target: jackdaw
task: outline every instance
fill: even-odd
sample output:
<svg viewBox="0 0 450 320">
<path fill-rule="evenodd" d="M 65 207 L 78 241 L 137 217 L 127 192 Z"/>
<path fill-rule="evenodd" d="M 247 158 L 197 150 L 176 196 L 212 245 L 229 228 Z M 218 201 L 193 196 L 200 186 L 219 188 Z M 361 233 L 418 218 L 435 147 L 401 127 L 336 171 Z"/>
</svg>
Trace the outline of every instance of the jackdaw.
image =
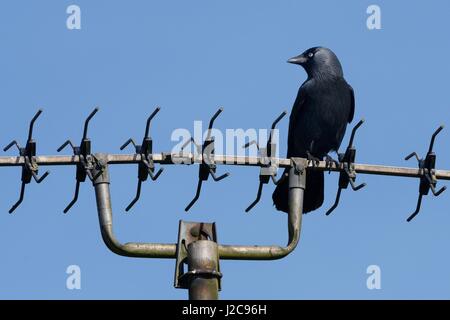
<svg viewBox="0 0 450 320">
<path fill-rule="evenodd" d="M 347 124 L 353 120 L 355 105 L 353 88 L 344 79 L 342 67 L 336 55 L 329 49 L 322 47 L 313 47 L 301 54 L 288 60 L 288 63 L 301 65 L 307 73 L 307 79 L 301 86 L 299 90 L 291 112 L 289 124 L 287 157 L 302 157 L 315 161 L 325 157 L 327 161 L 335 161 L 327 154 L 332 151 L 337 152 L 344 136 Z M 306 187 L 304 195 L 303 213 L 307 213 L 320 207 L 324 199 L 324 171 L 308 170 L 306 177 Z M 288 212 L 288 179 L 284 179 L 276 188 L 272 196 L 274 204 L 277 210 Z M 284 175 L 288 172 L 286 168 Z"/>
</svg>

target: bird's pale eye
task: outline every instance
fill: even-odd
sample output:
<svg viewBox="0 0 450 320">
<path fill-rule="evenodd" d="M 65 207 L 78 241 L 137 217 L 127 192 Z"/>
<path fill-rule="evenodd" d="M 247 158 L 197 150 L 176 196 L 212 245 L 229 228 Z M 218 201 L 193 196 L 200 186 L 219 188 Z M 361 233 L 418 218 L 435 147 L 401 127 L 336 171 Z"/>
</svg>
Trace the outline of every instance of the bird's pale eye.
<svg viewBox="0 0 450 320">
<path fill-rule="evenodd" d="M 313 54 L 315 53 L 311 52 L 309 54 L 308 52 L 308 57 L 311 58 L 315 55 Z"/>
</svg>

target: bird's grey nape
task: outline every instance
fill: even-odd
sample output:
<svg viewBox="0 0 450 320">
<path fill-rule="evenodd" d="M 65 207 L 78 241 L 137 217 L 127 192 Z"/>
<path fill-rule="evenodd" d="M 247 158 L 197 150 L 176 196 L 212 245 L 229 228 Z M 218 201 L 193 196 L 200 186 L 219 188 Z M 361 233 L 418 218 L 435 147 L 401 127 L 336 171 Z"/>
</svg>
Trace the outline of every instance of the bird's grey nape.
<svg viewBox="0 0 450 320">
<path fill-rule="evenodd" d="M 338 77 L 343 77 L 343 70 L 341 64 L 339 60 L 333 51 L 327 48 L 323 47 L 314 47 L 307 50 L 302 54 L 307 60 L 305 63 L 301 64 L 305 69 L 309 77 L 316 78 L 322 78 L 331 76 Z"/>
</svg>

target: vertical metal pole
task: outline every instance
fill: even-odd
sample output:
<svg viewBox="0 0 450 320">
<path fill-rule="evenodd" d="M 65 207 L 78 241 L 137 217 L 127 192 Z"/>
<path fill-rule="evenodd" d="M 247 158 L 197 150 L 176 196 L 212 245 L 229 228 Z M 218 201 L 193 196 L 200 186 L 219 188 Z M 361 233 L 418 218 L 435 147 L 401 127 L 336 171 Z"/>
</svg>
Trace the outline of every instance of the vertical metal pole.
<svg viewBox="0 0 450 320">
<path fill-rule="evenodd" d="M 289 206 L 288 223 L 288 244 L 294 243 L 294 247 L 290 250 L 292 251 L 296 246 L 300 235 L 302 220 L 303 209 L 304 193 L 306 186 L 306 169 L 297 164 L 290 168 L 289 175 L 289 187 L 288 202 Z"/>
<path fill-rule="evenodd" d="M 187 249 L 188 257 L 188 272 L 190 276 L 188 285 L 189 293 L 189 300 L 218 300 L 219 280 L 221 275 L 218 269 L 219 256 L 218 253 L 218 246 L 216 242 L 209 240 L 198 240 L 189 244 Z"/>
</svg>

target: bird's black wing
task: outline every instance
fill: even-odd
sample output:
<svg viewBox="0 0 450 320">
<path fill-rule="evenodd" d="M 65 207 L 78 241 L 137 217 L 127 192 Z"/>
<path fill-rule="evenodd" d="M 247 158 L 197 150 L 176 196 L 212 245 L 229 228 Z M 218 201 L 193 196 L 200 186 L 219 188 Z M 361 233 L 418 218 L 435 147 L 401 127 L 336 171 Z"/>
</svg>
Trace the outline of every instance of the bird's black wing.
<svg viewBox="0 0 450 320">
<path fill-rule="evenodd" d="M 312 115 L 307 113 L 312 101 L 314 87 L 310 81 L 306 81 L 300 88 L 293 106 L 289 121 L 288 148 L 287 157 L 306 157 L 306 153 L 305 138 L 308 133 L 308 128 L 302 120 L 306 117 L 308 118 Z M 322 205 L 324 198 L 324 175 L 323 171 L 309 171 L 306 176 L 306 188 L 304 192 L 303 203 L 303 214 L 312 211 L 318 208 Z M 275 207 L 280 211 L 289 212 L 289 186 L 288 179 L 285 179 L 277 185 L 272 195 Z M 284 174 L 288 173 L 290 169 L 286 168 Z M 315 119 L 311 119 L 313 122 Z"/>
<path fill-rule="evenodd" d="M 291 154 L 295 148 L 293 143 L 296 138 L 294 135 L 295 130 L 294 128 L 298 123 L 298 118 L 301 114 L 302 106 L 304 106 L 307 100 L 307 87 L 305 82 L 300 88 L 292 109 L 290 116 L 289 122 L 288 141 L 288 145 L 287 156 L 288 158 L 292 156 Z M 297 154 L 293 156 L 298 156 Z"/>
<path fill-rule="evenodd" d="M 352 87 L 348 84 L 349 89 L 350 91 L 351 99 L 350 103 L 351 101 L 350 111 L 348 121 L 349 124 L 353 119 L 354 115 L 355 105 L 354 91 Z"/>
</svg>

